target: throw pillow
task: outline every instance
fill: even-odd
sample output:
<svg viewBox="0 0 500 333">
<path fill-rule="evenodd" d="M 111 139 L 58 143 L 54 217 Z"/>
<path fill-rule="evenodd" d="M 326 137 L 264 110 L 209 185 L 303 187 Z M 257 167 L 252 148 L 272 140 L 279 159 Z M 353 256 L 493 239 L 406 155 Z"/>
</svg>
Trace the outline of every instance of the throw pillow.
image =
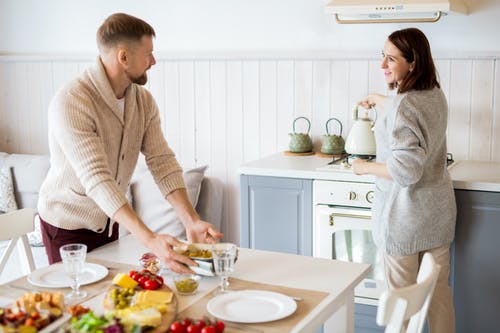
<svg viewBox="0 0 500 333">
<path fill-rule="evenodd" d="M 8 167 L 0 168 L 0 214 L 2 214 L 16 210 L 17 210 L 17 204 L 15 199 L 14 190 L 12 179 L 11 169 Z M 8 240 L 6 241 L 0 241 L 0 253 L 2 253 L 4 247 L 6 247 L 9 242 Z"/>
<path fill-rule="evenodd" d="M 144 222 L 152 231 L 162 233 L 167 233 L 179 239 L 186 239 L 185 228 L 175 213 L 174 209 L 162 195 L 148 169 L 143 167 L 138 167 L 131 186 L 131 190 L 133 198 L 133 207 L 135 211 Z M 197 204 L 203 178 L 207 165 L 184 171 L 183 176 L 188 196 L 193 206 Z M 127 234 L 127 230 L 121 230 L 121 235 Z"/>
<path fill-rule="evenodd" d="M 17 204 L 15 198 L 11 170 L 9 167 L 0 168 L 0 211 L 4 213 L 12 211 L 17 210 Z"/>
</svg>

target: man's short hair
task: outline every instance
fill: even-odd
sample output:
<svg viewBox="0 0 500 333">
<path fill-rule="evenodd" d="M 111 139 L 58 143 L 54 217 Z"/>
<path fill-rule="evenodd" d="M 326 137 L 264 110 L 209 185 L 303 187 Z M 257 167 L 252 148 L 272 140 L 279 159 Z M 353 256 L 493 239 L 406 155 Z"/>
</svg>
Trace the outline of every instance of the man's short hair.
<svg viewBox="0 0 500 333">
<path fill-rule="evenodd" d="M 151 36 L 155 37 L 155 32 L 151 25 L 139 18 L 123 13 L 115 13 L 108 17 L 99 28 L 97 32 L 97 43 L 98 47 L 101 52 L 117 46 L 120 43 L 135 42 L 139 42 L 143 36 Z"/>
</svg>

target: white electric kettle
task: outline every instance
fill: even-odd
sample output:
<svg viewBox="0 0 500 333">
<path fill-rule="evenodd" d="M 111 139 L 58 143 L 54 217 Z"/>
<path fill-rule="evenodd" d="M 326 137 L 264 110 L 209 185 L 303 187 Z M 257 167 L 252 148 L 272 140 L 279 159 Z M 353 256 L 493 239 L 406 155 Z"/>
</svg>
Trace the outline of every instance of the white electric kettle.
<svg viewBox="0 0 500 333">
<path fill-rule="evenodd" d="M 346 140 L 345 146 L 345 150 L 348 154 L 363 157 L 372 157 L 376 155 L 376 148 L 375 137 L 373 131 L 373 127 L 376 120 L 376 110 L 372 107 L 372 111 L 374 112 L 374 116 L 373 120 L 369 118 L 367 110 L 356 105 L 353 111 L 353 115 L 354 123 Z M 364 110 L 362 115 L 358 117 L 359 109 Z"/>
</svg>

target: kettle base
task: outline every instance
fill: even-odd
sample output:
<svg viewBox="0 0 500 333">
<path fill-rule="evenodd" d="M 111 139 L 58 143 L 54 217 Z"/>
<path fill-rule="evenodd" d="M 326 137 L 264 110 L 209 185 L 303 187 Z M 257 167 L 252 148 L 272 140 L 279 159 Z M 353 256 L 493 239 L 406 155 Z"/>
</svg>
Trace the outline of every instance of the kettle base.
<svg viewBox="0 0 500 333">
<path fill-rule="evenodd" d="M 285 152 L 284 150 L 284 155 L 289 156 L 310 156 L 315 154 L 315 152 L 314 151 L 304 152 L 294 152 L 287 150 Z"/>
<path fill-rule="evenodd" d="M 369 161 L 375 160 L 376 156 L 377 155 L 367 155 L 353 154 L 349 154 L 347 158 L 347 161 L 350 165 L 352 161 L 359 158 L 364 160 Z"/>
</svg>

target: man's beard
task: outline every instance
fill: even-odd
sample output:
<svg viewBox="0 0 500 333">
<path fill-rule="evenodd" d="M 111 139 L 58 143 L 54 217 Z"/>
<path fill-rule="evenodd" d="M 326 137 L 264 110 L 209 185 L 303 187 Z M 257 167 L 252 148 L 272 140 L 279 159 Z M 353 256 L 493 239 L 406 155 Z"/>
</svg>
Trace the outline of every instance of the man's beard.
<svg viewBox="0 0 500 333">
<path fill-rule="evenodd" d="M 137 77 L 135 77 L 131 76 L 127 71 L 125 72 L 130 81 L 133 83 L 141 85 L 145 85 L 146 84 L 148 79 L 147 77 L 147 73 L 145 72 L 141 75 Z"/>
</svg>

